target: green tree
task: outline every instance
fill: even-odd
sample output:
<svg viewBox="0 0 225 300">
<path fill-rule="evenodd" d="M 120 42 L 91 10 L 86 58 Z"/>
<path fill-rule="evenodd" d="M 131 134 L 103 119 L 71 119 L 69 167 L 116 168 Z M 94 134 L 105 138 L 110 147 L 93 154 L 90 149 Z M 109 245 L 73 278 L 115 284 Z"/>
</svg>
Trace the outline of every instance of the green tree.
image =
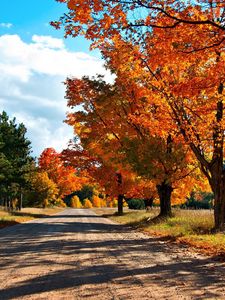
<svg viewBox="0 0 225 300">
<path fill-rule="evenodd" d="M 0 115 L 0 182 L 0 196 L 6 206 L 10 207 L 10 203 L 14 197 L 22 198 L 21 196 L 22 190 L 26 185 L 26 174 L 29 170 L 28 166 L 31 162 L 33 160 L 31 156 L 31 143 L 26 137 L 26 127 L 21 123 L 16 125 L 16 119 L 13 117 L 12 121 L 4 110 Z M 20 207 L 22 206 L 20 202 Z"/>
</svg>

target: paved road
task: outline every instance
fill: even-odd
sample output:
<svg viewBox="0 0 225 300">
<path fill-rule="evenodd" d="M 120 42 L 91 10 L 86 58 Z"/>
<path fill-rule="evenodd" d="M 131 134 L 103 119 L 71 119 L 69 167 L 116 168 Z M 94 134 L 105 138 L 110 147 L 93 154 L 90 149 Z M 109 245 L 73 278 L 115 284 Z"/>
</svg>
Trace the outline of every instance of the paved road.
<svg viewBox="0 0 225 300">
<path fill-rule="evenodd" d="M 188 299 L 225 299 L 225 268 L 223 264 L 195 254 L 190 254 L 187 248 L 179 248 L 175 245 L 155 238 L 151 238 L 141 233 L 114 223 L 109 220 L 95 215 L 91 210 L 73 209 L 67 209 L 56 215 L 0 230 L 0 299 L 97 299 L 101 300 L 118 299 L 133 299 L 137 300 L 152 299 L 173 299 L 177 300 Z"/>
</svg>

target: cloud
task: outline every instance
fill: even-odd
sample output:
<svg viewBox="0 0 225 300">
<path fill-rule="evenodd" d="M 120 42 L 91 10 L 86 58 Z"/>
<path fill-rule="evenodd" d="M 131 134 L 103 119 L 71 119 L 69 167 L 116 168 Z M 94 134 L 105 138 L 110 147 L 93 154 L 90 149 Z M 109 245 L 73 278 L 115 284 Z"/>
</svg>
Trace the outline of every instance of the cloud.
<svg viewBox="0 0 225 300">
<path fill-rule="evenodd" d="M 14 25 L 11 23 L 6 23 L 2 22 L 4 23 L 0 23 L 0 27 L 5 28 L 10 28 Z"/>
<path fill-rule="evenodd" d="M 40 36 L 34 35 L 30 44 L 24 43 L 18 35 L 4 35 L 0 37 L 0 56 L 1 60 L 0 70 L 3 74 L 7 74 L 7 72 L 22 81 L 28 81 L 33 73 L 37 73 L 55 76 L 64 76 L 62 77 L 70 76 L 81 77 L 84 75 L 88 75 L 93 76 L 97 73 L 101 73 L 107 75 L 108 79 L 110 77 L 109 73 L 104 69 L 102 60 L 82 52 L 71 52 L 66 49 L 62 40 L 48 36 Z M 12 74 L 12 68 L 16 68 L 14 74 Z"/>
<path fill-rule="evenodd" d="M 54 147 L 58 152 L 65 148 L 67 142 L 72 136 L 72 128 L 63 123 L 67 109 L 64 97 L 65 89 L 63 82 L 67 76 L 72 76 L 80 78 L 85 75 L 93 76 L 97 73 L 101 74 L 105 74 L 107 79 L 112 81 L 112 76 L 103 68 L 103 62 L 99 59 L 86 53 L 69 51 L 65 46 L 62 39 L 54 38 L 50 36 L 42 36 L 34 35 L 30 43 L 26 43 L 17 35 L 4 35 L 0 37 L 0 111 L 5 110 L 11 117 L 15 116 L 18 122 L 23 122 L 28 130 L 28 137 L 32 142 L 34 151 L 34 155 L 39 155 L 42 150 L 47 147 Z"/>
<path fill-rule="evenodd" d="M 36 45 L 39 44 L 41 48 L 42 47 L 45 48 L 45 47 L 50 48 L 60 49 L 64 49 L 65 47 L 64 43 L 62 39 L 54 38 L 50 36 L 43 36 L 33 35 L 32 37 L 32 41 L 36 43 Z"/>
<path fill-rule="evenodd" d="M 57 121 L 53 121 L 53 125 L 49 120 L 49 119 L 44 116 L 42 117 L 29 115 L 23 112 L 15 112 L 14 116 L 16 117 L 16 120 L 25 124 L 27 129 L 27 135 L 28 139 L 32 141 L 32 149 L 34 149 L 33 155 L 38 156 L 44 149 L 48 147 L 52 147 L 60 152 L 64 147 L 65 149 L 68 142 L 72 137 L 73 130 L 67 125 L 63 123 L 61 124 L 57 124 Z"/>
</svg>

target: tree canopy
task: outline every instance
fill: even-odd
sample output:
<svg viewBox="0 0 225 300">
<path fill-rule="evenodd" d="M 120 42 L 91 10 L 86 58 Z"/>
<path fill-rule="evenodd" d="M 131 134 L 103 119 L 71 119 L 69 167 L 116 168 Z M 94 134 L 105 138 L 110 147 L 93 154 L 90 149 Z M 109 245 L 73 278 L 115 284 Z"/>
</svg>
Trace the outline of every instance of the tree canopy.
<svg viewBox="0 0 225 300">
<path fill-rule="evenodd" d="M 165 140 L 169 135 L 174 140 L 178 139 L 185 147 L 189 147 L 210 185 L 215 197 L 215 227 L 222 230 L 225 226 L 224 135 L 223 99 L 224 95 L 224 45 L 225 41 L 224 32 L 225 5 L 223 1 L 200 0 L 196 1 L 167 1 L 145 0 L 129 1 L 113 0 L 109 1 L 101 0 L 82 1 L 78 0 L 58 0 L 67 4 L 67 12 L 57 21 L 52 24 L 57 28 L 64 27 L 66 36 L 74 36 L 83 35 L 92 41 L 93 47 L 98 47 L 106 61 L 106 65 L 116 76 L 116 84 L 123 87 L 132 111 L 128 111 L 127 120 L 140 127 L 140 124 L 153 135 Z M 118 115 L 114 114 L 115 122 Z"/>
</svg>

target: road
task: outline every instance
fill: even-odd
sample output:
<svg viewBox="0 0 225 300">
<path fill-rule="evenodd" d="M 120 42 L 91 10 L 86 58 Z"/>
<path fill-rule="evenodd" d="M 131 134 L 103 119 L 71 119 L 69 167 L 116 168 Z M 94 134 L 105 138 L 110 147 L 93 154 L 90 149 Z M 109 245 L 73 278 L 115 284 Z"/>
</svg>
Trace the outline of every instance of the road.
<svg viewBox="0 0 225 300">
<path fill-rule="evenodd" d="M 96 300 L 123 299 L 158 299 L 180 299 L 225 299 L 225 264 L 197 254 L 192 253 L 185 247 L 179 247 L 172 243 L 155 237 L 151 237 L 126 227 L 116 224 L 109 220 L 98 216 L 89 209 L 67 209 L 58 214 L 0 230 L 0 299 L 92 299 Z"/>
</svg>

